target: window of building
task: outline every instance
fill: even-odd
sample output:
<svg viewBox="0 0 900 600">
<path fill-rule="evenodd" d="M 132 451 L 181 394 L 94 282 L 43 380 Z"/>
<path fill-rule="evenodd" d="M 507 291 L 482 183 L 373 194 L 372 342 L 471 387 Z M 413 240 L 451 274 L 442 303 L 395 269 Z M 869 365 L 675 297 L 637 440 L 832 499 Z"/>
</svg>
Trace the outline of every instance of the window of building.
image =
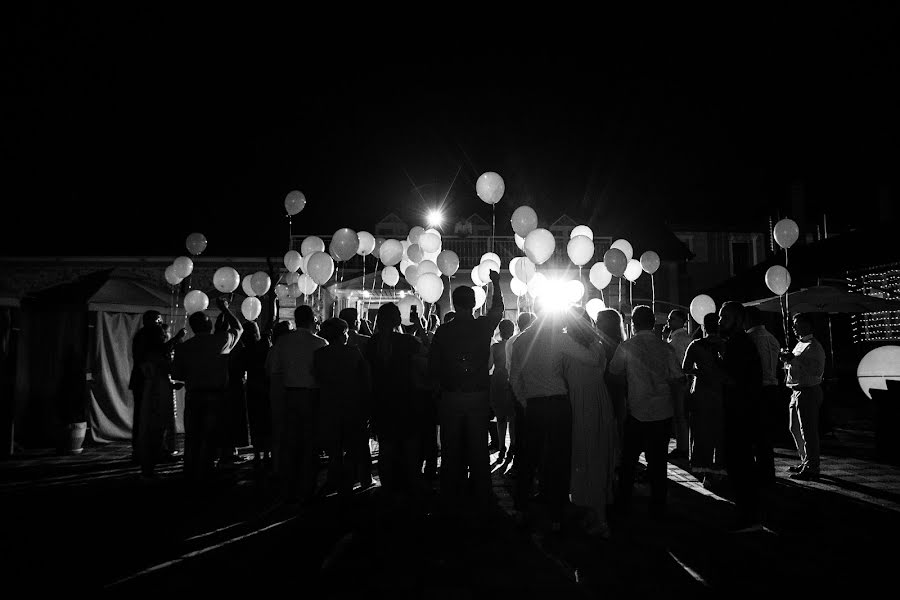
<svg viewBox="0 0 900 600">
<path fill-rule="evenodd" d="M 738 274 L 750 268 L 753 264 L 753 255 L 751 243 L 747 241 L 731 241 L 731 271 L 732 275 Z"/>
</svg>

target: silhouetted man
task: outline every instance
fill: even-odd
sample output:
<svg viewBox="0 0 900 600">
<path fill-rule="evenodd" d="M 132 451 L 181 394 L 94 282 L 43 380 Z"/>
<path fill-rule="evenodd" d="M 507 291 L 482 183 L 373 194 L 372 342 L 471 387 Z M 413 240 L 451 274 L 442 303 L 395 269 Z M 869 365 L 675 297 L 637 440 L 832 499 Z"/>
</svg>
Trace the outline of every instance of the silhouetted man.
<svg viewBox="0 0 900 600">
<path fill-rule="evenodd" d="M 453 290 L 453 302 L 457 311 L 454 319 L 438 328 L 431 345 L 429 356 L 429 372 L 439 383 L 441 395 L 438 405 L 442 461 L 441 472 L 441 494 L 448 508 L 458 508 L 466 481 L 467 467 L 470 479 L 468 483 L 474 494 L 476 509 L 481 515 L 485 515 L 490 502 L 491 492 L 489 457 L 487 450 L 487 427 L 490 411 L 489 401 L 490 383 L 489 366 L 490 348 L 493 334 L 503 316 L 504 305 L 498 272 L 492 271 L 493 295 L 491 306 L 487 316 L 474 318 L 475 296 L 471 287 L 460 285 Z"/>
<path fill-rule="evenodd" d="M 284 417 L 274 426 L 279 426 L 278 445 L 276 462 L 285 500 L 292 502 L 310 500 L 315 490 L 316 478 L 315 429 L 319 396 L 319 387 L 314 376 L 314 351 L 327 345 L 326 341 L 314 333 L 317 328 L 315 315 L 309 305 L 300 305 L 294 312 L 296 330 L 283 334 L 267 355 L 267 370 L 270 375 L 283 382 L 284 391 L 280 413 Z"/>
<path fill-rule="evenodd" d="M 776 338 L 768 331 L 763 323 L 760 309 L 756 307 L 745 307 L 746 321 L 745 325 L 747 333 L 757 350 L 759 356 L 762 375 L 762 389 L 756 413 L 757 423 L 755 427 L 756 441 L 756 461 L 760 478 L 763 483 L 773 483 L 775 478 L 774 454 L 773 445 L 776 434 L 775 426 L 779 419 L 775 416 L 782 416 L 783 406 L 779 406 L 778 374 L 780 345 Z"/>
<path fill-rule="evenodd" d="M 761 401 L 762 387 L 762 369 L 756 347 L 744 330 L 745 317 L 743 304 L 730 301 L 723 304 L 719 313 L 719 334 L 725 341 L 722 364 L 727 376 L 723 391 L 724 437 L 726 469 L 735 493 L 735 503 L 738 513 L 734 533 L 758 531 L 762 529 L 759 501 L 759 482 L 755 446 L 756 437 L 754 429 L 757 424 L 755 415 Z"/>
<path fill-rule="evenodd" d="M 625 421 L 619 498 L 617 502 L 625 514 L 629 511 L 638 459 L 642 451 L 645 455 L 651 491 L 650 515 L 656 519 L 664 518 L 667 494 L 667 452 L 675 406 L 675 398 L 683 386 L 684 375 L 675 350 L 654 333 L 655 317 L 650 307 L 642 305 L 634 308 L 631 315 L 632 337 L 620 343 L 609 365 L 609 374 L 627 385 L 627 416 Z"/>
<path fill-rule="evenodd" d="M 791 389 L 790 416 L 790 430 L 793 436 L 800 460 L 800 464 L 792 468 L 791 479 L 808 480 L 818 479 L 820 468 L 819 429 L 819 415 L 823 402 L 821 383 L 823 379 L 825 362 L 825 352 L 820 342 L 813 337 L 813 325 L 809 315 L 800 313 L 793 317 L 793 327 L 798 340 L 792 352 L 782 352 L 781 359 L 785 363 L 787 387 Z"/>
<path fill-rule="evenodd" d="M 217 426 L 223 410 L 228 379 L 228 355 L 238 342 L 244 328 L 229 309 L 228 301 L 222 295 L 215 301 L 224 316 L 224 329 L 213 334 L 213 323 L 203 310 L 191 314 L 188 321 L 195 336 L 176 347 L 172 379 L 183 381 L 185 385 L 185 447 L 184 462 L 185 474 L 190 481 L 197 482 L 208 478 L 212 474 L 215 458 Z"/>
</svg>

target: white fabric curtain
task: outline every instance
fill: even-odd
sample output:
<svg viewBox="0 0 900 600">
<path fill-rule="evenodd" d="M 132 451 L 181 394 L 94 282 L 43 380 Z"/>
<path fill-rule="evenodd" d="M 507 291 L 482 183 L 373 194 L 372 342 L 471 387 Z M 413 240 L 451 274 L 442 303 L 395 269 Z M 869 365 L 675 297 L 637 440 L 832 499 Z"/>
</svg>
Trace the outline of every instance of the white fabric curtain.
<svg viewBox="0 0 900 600">
<path fill-rule="evenodd" d="M 88 417 L 92 435 L 95 441 L 106 442 L 132 439 L 132 427 L 133 397 L 128 385 L 132 368 L 131 341 L 141 325 L 141 314 L 96 311 L 95 324 L 89 363 L 90 408 Z M 183 417 L 184 395 L 181 389 L 177 394 L 177 432 L 183 432 Z"/>
</svg>

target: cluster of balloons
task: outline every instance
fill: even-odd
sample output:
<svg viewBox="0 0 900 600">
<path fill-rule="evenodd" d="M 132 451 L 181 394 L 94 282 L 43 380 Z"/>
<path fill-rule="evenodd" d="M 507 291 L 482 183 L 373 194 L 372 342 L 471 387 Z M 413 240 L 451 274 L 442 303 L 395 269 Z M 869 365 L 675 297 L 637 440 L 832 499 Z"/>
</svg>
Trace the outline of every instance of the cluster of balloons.
<svg viewBox="0 0 900 600">
<path fill-rule="evenodd" d="M 459 269 L 459 258 L 455 252 L 442 249 L 442 237 L 440 232 L 435 228 L 427 229 L 415 225 L 410 231 L 406 240 L 375 240 L 375 247 L 378 251 L 378 256 L 384 266 L 382 273 L 383 282 L 392 287 L 398 285 L 401 273 L 424 302 L 433 303 L 439 300 L 445 290 L 441 276 L 452 277 Z M 411 299 L 404 304 L 409 309 Z"/>
<path fill-rule="evenodd" d="M 165 280 L 172 286 L 180 284 L 183 279 L 191 275 L 193 268 L 193 260 L 187 256 L 179 256 L 165 270 Z M 185 246 L 190 254 L 196 256 L 202 253 L 205 249 L 207 245 L 207 240 L 202 233 L 192 233 L 186 237 Z"/>
</svg>

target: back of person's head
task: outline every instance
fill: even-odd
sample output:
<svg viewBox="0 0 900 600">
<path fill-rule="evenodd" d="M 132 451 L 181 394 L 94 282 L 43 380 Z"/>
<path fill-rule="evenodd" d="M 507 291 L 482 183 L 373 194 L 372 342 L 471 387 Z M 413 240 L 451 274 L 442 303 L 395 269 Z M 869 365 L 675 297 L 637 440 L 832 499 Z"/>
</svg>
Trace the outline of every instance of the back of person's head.
<svg viewBox="0 0 900 600">
<path fill-rule="evenodd" d="M 515 324 L 511 320 L 507 319 L 503 319 L 499 324 L 498 328 L 502 339 L 505 340 L 509 339 L 514 334 L 515 330 Z"/>
<path fill-rule="evenodd" d="M 451 322 L 455 317 L 456 313 L 454 311 L 450 311 L 445 314 L 444 319 L 444 324 Z"/>
<path fill-rule="evenodd" d="M 312 308 L 308 305 L 299 305 L 294 312 L 294 318 L 297 329 L 304 328 L 310 330 L 315 323 L 315 316 Z"/>
<path fill-rule="evenodd" d="M 356 331 L 358 328 L 358 314 L 357 309 L 350 307 L 341 310 L 338 316 L 347 323 L 349 330 Z"/>
<path fill-rule="evenodd" d="M 157 323 L 161 322 L 161 312 L 154 310 L 149 310 L 144 312 L 142 318 L 142 322 L 143 326 L 151 326 Z"/>
<path fill-rule="evenodd" d="M 198 334 L 208 333 L 212 331 L 213 325 L 207 314 L 203 311 L 198 311 L 191 314 L 188 318 L 188 322 L 193 333 Z"/>
<path fill-rule="evenodd" d="M 631 317 L 632 323 L 635 330 L 636 331 L 652 330 L 655 326 L 655 316 L 651 308 L 645 305 L 638 305 L 632 310 Z"/>
<path fill-rule="evenodd" d="M 376 318 L 375 327 L 376 333 L 388 333 L 395 330 L 402 322 L 400 310 L 397 304 L 392 302 L 388 302 L 379 307 Z"/>
<path fill-rule="evenodd" d="M 703 330 L 707 336 L 712 335 L 718 334 L 719 327 L 718 322 L 718 316 L 714 311 L 705 315 L 703 319 L 703 324 L 702 326 Z"/>
<path fill-rule="evenodd" d="M 463 285 L 459 285 L 452 291 L 452 300 L 454 305 L 457 309 L 457 311 L 464 311 L 470 313 L 473 311 L 476 303 L 474 290 L 469 286 Z"/>
<path fill-rule="evenodd" d="M 517 320 L 517 325 L 520 332 L 526 330 L 534 321 L 536 317 L 535 313 L 529 312 L 523 312 L 518 315 Z"/>
<path fill-rule="evenodd" d="M 679 309 L 675 309 L 669 312 L 667 321 L 671 329 L 677 329 L 685 326 L 687 322 L 687 315 L 683 310 Z"/>
<path fill-rule="evenodd" d="M 607 336 L 611 339 L 620 342 L 624 340 L 625 334 L 622 317 L 618 310 L 611 308 L 607 308 L 599 311 L 596 319 L 595 326 L 597 330 Z"/>
<path fill-rule="evenodd" d="M 347 341 L 347 334 L 349 327 L 348 323 L 341 318 L 330 318 L 323 322 L 320 329 L 319 334 L 322 337 L 331 345 L 344 345 Z"/>
<path fill-rule="evenodd" d="M 734 301 L 727 301 L 722 304 L 719 312 L 720 322 L 719 332 L 723 337 L 728 338 L 738 330 L 743 330 L 745 318 L 745 308 L 740 302 Z"/>
<path fill-rule="evenodd" d="M 272 333 L 272 343 L 274 344 L 279 337 L 292 331 L 293 327 L 291 321 L 279 321 L 274 327 Z"/>
<path fill-rule="evenodd" d="M 758 307 L 754 306 L 745 307 L 745 313 L 746 325 L 748 329 L 754 327 L 758 326 L 763 324 L 762 311 Z"/>
<path fill-rule="evenodd" d="M 809 313 L 797 313 L 793 316 L 792 320 L 798 324 L 804 325 L 811 330 L 814 326 L 813 319 Z"/>
</svg>

